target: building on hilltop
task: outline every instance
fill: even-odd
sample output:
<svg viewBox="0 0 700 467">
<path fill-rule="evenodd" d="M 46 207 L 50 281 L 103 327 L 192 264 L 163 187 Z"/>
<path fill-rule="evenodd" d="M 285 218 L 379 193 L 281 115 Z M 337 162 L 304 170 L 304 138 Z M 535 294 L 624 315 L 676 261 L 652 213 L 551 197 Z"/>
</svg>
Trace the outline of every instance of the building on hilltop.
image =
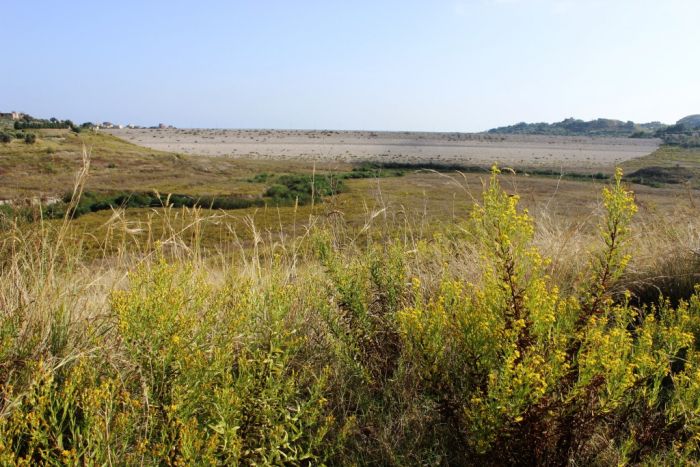
<svg viewBox="0 0 700 467">
<path fill-rule="evenodd" d="M 19 112 L 11 111 L 13 112 L 4 113 L 0 113 L 0 118 L 4 118 L 14 120 L 20 120 L 24 115 L 23 113 Z"/>
</svg>

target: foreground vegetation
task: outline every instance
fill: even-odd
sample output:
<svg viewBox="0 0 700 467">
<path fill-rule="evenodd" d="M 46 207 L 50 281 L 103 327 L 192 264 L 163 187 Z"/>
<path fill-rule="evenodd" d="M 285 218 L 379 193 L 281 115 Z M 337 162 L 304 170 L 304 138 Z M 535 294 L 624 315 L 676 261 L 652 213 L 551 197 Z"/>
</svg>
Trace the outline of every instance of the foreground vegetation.
<svg viewBox="0 0 700 467">
<path fill-rule="evenodd" d="M 527 212 L 518 209 L 519 197 L 506 194 L 495 171 L 479 201 L 453 225 L 425 236 L 408 221 L 373 231 L 374 213 L 358 232 L 336 217 L 310 217 L 297 236 L 267 243 L 259 234 L 236 254 L 204 255 L 198 241 L 204 221 L 198 209 L 189 210 L 190 223 L 182 229 L 167 221 L 158 241 L 132 243 L 141 233 L 126 228 L 112 236 L 116 245 L 104 262 L 85 259 L 80 239 L 69 238 L 71 222 L 15 224 L 3 231 L 0 246 L 0 464 L 160 464 L 164 463 L 247 464 L 564 464 L 685 463 L 697 460 L 700 437 L 700 300 L 693 289 L 699 265 L 695 252 L 681 247 L 679 232 L 641 236 L 655 256 L 631 255 L 635 232 L 633 195 L 622 185 L 620 172 L 605 192 L 595 242 L 580 232 L 544 236 Z M 80 204 L 80 185 L 68 205 Z M 661 272 L 675 282 L 656 281 Z"/>
</svg>

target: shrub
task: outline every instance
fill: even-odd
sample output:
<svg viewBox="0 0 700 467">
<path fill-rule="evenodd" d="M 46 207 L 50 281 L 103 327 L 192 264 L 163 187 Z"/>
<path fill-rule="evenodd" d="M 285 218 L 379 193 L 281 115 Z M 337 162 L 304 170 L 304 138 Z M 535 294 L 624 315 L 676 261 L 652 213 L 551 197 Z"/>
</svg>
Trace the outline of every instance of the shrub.
<svg viewBox="0 0 700 467">
<path fill-rule="evenodd" d="M 341 180 L 330 176 L 322 175 L 317 175 L 313 176 L 304 174 L 305 175 L 284 175 L 277 178 L 276 183 L 269 187 L 265 192 L 265 196 L 272 198 L 272 201 L 278 204 L 287 204 L 295 202 L 302 204 L 310 203 L 313 197 L 314 201 L 320 201 L 325 197 L 333 195 L 344 191 L 345 187 Z"/>
<path fill-rule="evenodd" d="M 668 401 L 663 389 L 677 359 L 685 355 L 693 340 L 686 323 L 691 319 L 685 304 L 679 308 L 635 309 L 626 300 L 616 303 L 611 292 L 629 260 L 624 248 L 629 239 L 629 223 L 635 211 L 632 195 L 623 188 L 619 171 L 612 188 L 603 190 L 607 215 L 600 225 L 602 249 L 592 255 L 589 275 L 577 294 L 563 298 L 546 274 L 546 262 L 532 246 L 532 223 L 526 213 L 517 213 L 517 196 L 508 196 L 500 189 L 495 173 L 481 203 L 472 214 L 471 234 L 478 245 L 483 264 L 481 283 L 464 285 L 459 280 L 444 279 L 438 297 L 425 302 L 417 288 L 416 305 L 399 313 L 399 323 L 406 351 L 404 365 L 413 369 L 427 398 L 448 409 L 447 419 L 455 425 L 455 434 L 465 446 L 465 460 L 476 454 L 497 463 L 563 463 L 570 459 L 587 459 L 587 463 L 596 462 L 593 443 L 600 435 L 615 441 L 622 463 L 634 459 L 663 439 L 686 436 L 667 425 L 662 416 Z M 660 422 L 649 427 L 649 419 Z"/>
<path fill-rule="evenodd" d="M 248 181 L 252 183 L 262 183 L 266 182 L 270 177 L 271 179 L 271 175 L 267 173 L 260 173 L 249 179 Z"/>
<path fill-rule="evenodd" d="M 34 144 L 36 141 L 36 134 L 32 133 L 26 133 L 24 136 L 24 142 L 27 144 Z"/>
<path fill-rule="evenodd" d="M 110 305 L 116 319 L 121 369 L 82 357 L 58 370 L 39 363 L 32 367 L 33 378 L 26 392 L 15 394 L 11 388 L 5 394 L 22 402 L 10 416 L 0 420 L 0 457 L 3 463 L 73 463 L 84 458 L 106 463 L 113 456 L 125 463 L 168 463 L 273 464 L 322 461 L 333 420 L 328 416 L 323 397 L 327 383 L 322 371 L 313 376 L 304 368 L 295 369 L 294 358 L 304 343 L 284 324 L 291 301 L 272 294 L 265 298 L 244 287 L 228 287 L 218 292 L 207 287 L 193 270 L 160 262 L 133 273 L 129 290 L 113 292 Z M 273 317 L 267 314 L 268 307 L 281 307 Z"/>
<path fill-rule="evenodd" d="M 287 186 L 280 184 L 273 184 L 266 190 L 265 195 L 274 199 L 291 199 L 292 195 L 291 192 Z"/>
<path fill-rule="evenodd" d="M 34 118 L 25 116 L 22 120 L 14 121 L 14 130 L 33 129 L 66 129 L 75 127 L 70 120 L 58 120 L 54 118 L 50 119 L 34 119 Z"/>
<path fill-rule="evenodd" d="M 264 200 L 260 198 L 245 198 L 234 195 L 208 196 L 199 197 L 180 194 L 162 195 L 151 192 L 113 192 L 101 193 L 85 191 L 77 204 L 72 210 L 70 218 L 76 218 L 88 213 L 117 208 L 134 208 L 170 206 L 176 208 L 187 207 L 191 208 L 196 207 L 227 210 L 240 209 L 256 206 L 264 206 Z M 61 203 L 57 203 L 47 207 L 46 214 L 48 218 L 58 218 L 63 217 L 72 195 L 71 193 L 66 193 L 63 198 Z"/>
</svg>

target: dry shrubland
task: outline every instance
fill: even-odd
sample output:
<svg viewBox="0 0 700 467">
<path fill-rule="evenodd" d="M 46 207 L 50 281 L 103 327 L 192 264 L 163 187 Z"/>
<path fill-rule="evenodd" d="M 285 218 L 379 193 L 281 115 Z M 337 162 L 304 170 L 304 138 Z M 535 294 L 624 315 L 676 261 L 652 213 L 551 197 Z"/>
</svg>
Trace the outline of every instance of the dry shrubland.
<svg viewBox="0 0 700 467">
<path fill-rule="evenodd" d="M 199 209 L 161 209 L 162 225 L 154 232 L 135 231 L 116 210 L 109 224 L 102 257 L 87 255 L 82 245 L 90 239 L 72 236 L 70 222 L 4 223 L 0 243 L 0 463 L 5 464 L 426 464 L 679 464 L 696 462 L 700 446 L 700 299 L 695 293 L 700 241 L 694 216 L 676 217 L 672 223 L 646 213 L 635 217 L 636 203 L 619 176 L 604 190 L 598 211 L 579 221 L 562 220 L 544 210 L 532 216 L 518 206 L 519 198 L 502 190 L 496 169 L 479 200 L 455 222 L 425 234 L 412 219 L 375 210 L 358 229 L 349 228 L 339 216 L 311 216 L 291 236 L 265 237 L 250 222 L 251 241 L 243 242 L 231 231 L 217 254 L 203 251 L 200 240 L 208 220 Z"/>
</svg>

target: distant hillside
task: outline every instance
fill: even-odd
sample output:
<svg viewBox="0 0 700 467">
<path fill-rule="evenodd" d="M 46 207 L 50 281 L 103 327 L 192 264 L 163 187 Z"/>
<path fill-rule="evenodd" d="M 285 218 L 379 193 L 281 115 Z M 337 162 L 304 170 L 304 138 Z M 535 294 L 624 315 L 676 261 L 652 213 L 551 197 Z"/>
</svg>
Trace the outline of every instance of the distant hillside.
<svg viewBox="0 0 700 467">
<path fill-rule="evenodd" d="M 667 126 L 660 122 L 654 122 L 638 124 L 631 121 L 624 122 L 619 120 L 609 119 L 599 119 L 588 121 L 571 118 L 554 123 L 527 123 L 523 122 L 513 125 L 491 129 L 487 133 L 500 134 L 522 134 L 545 135 L 584 136 L 615 136 L 628 137 L 634 135 L 650 134 Z"/>
<path fill-rule="evenodd" d="M 696 114 L 694 115 L 690 115 L 678 120 L 677 125 L 682 125 L 687 128 L 692 129 L 700 129 L 700 114 Z"/>
<path fill-rule="evenodd" d="M 700 147 L 700 114 L 696 114 L 685 117 L 681 119 L 674 125 L 668 126 L 655 131 L 654 136 L 662 138 L 665 144 L 675 146 L 679 146 L 687 148 L 695 148 Z"/>
</svg>

